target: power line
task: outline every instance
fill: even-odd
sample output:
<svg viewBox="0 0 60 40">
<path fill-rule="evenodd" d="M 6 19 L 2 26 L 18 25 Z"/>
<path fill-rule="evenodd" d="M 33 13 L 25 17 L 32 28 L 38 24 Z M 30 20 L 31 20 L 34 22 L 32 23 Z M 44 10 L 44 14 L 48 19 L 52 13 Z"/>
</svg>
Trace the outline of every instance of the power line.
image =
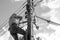
<svg viewBox="0 0 60 40">
<path fill-rule="evenodd" d="M 25 7 L 27 2 L 25 2 L 22 5 L 25 5 L 23 7 L 21 6 L 15 12 L 17 12 L 17 14 Z M 0 25 L 1 27 L 0 28 L 2 28 L 2 26 L 4 24 L 4 26 L 8 23 L 6 22 L 9 19 L 7 18 L 7 20 L 4 23 L 2 23 L 2 25 Z M 35 8 L 37 6 L 37 4 L 39 4 L 39 2 L 41 2 L 41 1 L 37 2 L 37 4 L 34 5 Z M 21 13 L 25 12 L 26 10 L 24 10 Z M 19 14 L 19 15 L 21 15 Z M 35 1 L 34 1 L 35 2 Z M 22 8 L 21 7 L 22 7 Z M 20 8 L 21 8 L 21 9 Z M 19 10 L 20 9 L 20 10 Z M 18 10 L 19 10 L 19 11 Z M 18 12 L 17 11 L 18 11 Z M 5 23 L 6 22 L 6 23 Z M 5 24 L 4 23 L 5 23 Z"/>
<path fill-rule="evenodd" d="M 0 28 L 3 28 L 7 23 L 8 25 L 8 17 L 0 26 Z M 27 10 L 23 10 L 21 13 L 21 14 L 26 11 Z M 20 15 L 20 14 L 19 13 L 19 15 Z"/>
<path fill-rule="evenodd" d="M 17 14 L 26 6 L 26 2 L 23 3 L 24 6 L 23 7 L 22 6 L 18 8 L 15 12 L 17 12 Z M 8 20 L 8 17 L 4 23 L 2 23 L 2 25 L 0 25 L 1 27 Z M 22 11 L 21 13 L 23 13 L 25 10 Z M 19 10 L 21 8 L 21 10 Z M 25 4 L 25 5 L 24 4 Z M 21 7 L 22 7 L 22 8 Z M 19 10 L 19 11 L 18 10 Z M 17 12 L 18 11 L 18 12 Z"/>
<path fill-rule="evenodd" d="M 20 11 L 21 12 L 20 15 L 21 14 L 24 12 L 25 12 L 26 9 L 23 9 L 25 10 L 22 9 L 21 10 L 19 10 L 17 13 L 17 15 Z M 24 8 L 26 6 L 22 7 Z M 21 11 L 22 10 L 24 10 L 22 12 Z"/>
<path fill-rule="evenodd" d="M 0 26 L 1 29 L 3 25 L 5 26 L 7 24 L 8 20 L 5 20 Z"/>
<path fill-rule="evenodd" d="M 0 29 L 7 25 L 7 23 L 3 24 L 5 25 L 0 26 Z"/>
<path fill-rule="evenodd" d="M 22 5 L 24 5 L 23 7 L 21 6 L 21 7 L 19 7 L 15 12 L 19 13 L 26 6 L 27 2 L 24 2 Z M 39 4 L 41 1 L 39 1 L 33 6 L 36 7 L 38 3 Z M 18 11 L 19 8 L 20 10 Z M 34 1 L 35 2 L 35 1 Z M 22 7 L 22 8 L 21 7 Z M 20 8 L 21 8 L 21 9 Z M 18 12 L 17 11 L 18 11 Z"/>
<path fill-rule="evenodd" d="M 50 20 L 48 20 L 44 18 L 37 16 L 36 17 L 45 21 L 47 21 L 47 23 L 53 24 L 59 26 L 60 26 L 60 23 L 57 23 Z"/>
<path fill-rule="evenodd" d="M 19 13 L 17 12 L 20 8 L 23 9 L 24 8 L 27 2 L 24 2 L 16 11 L 13 11 Z M 22 6 L 23 6 L 23 7 Z M 22 8 L 21 7 L 22 7 Z"/>
<path fill-rule="evenodd" d="M 24 6 L 23 7 L 22 6 L 18 8 L 15 12 L 19 13 L 27 5 L 25 4 L 26 2 L 23 3 Z M 21 8 L 21 10 L 18 11 L 18 9 L 20 9 Z M 40 1 L 36 3 L 39 3 Z M 22 11 L 21 13 L 24 12 Z M 4 22 L 5 23 L 7 20 Z M 35 4 L 36 6 L 37 4 Z M 34 1 L 35 2 L 35 1 Z M 24 4 L 25 4 L 25 5 Z M 22 8 L 21 8 L 22 7 Z M 25 11 L 25 10 L 24 10 Z M 18 11 L 18 12 L 17 11 Z M 8 18 L 7 18 L 8 19 Z"/>
<path fill-rule="evenodd" d="M 22 8 L 20 7 L 21 8 L 17 13 L 17 14 L 27 5 L 25 4 Z"/>
<path fill-rule="evenodd" d="M 26 12 L 26 10 L 24 10 L 20 13 Z M 19 15 L 20 15 L 20 14 L 19 13 Z"/>
<path fill-rule="evenodd" d="M 20 7 L 18 9 L 15 12 L 19 13 L 26 6 L 26 2 L 23 3 L 24 6 L 22 8 Z M 1 26 L 8 20 L 8 17 L 4 23 L 2 23 L 2 25 L 0 25 Z M 21 10 L 18 11 L 18 9 L 20 9 L 21 8 Z M 7 23 L 5 24 L 6 25 Z M 25 4 L 25 5 L 24 4 Z M 18 11 L 18 12 L 17 12 Z"/>
<path fill-rule="evenodd" d="M 24 6 L 22 8 L 20 7 L 18 9 L 21 8 L 22 9 L 17 12 L 17 15 L 26 6 L 27 2 L 25 2 L 23 3 Z M 35 8 L 39 2 L 41 1 L 37 2 L 37 4 L 34 5 Z M 35 1 L 34 1 L 35 2 Z M 26 3 L 26 4 L 25 3 Z M 24 4 L 25 4 L 25 5 Z"/>
<path fill-rule="evenodd" d="M 20 7 L 18 9 L 21 8 L 21 10 L 19 10 L 19 11 L 17 10 L 18 11 L 17 14 L 21 11 L 26 5 L 25 3 L 27 3 L 27 2 L 25 2 L 23 3 L 24 6 L 22 8 Z M 42 0 L 39 1 L 33 6 L 36 7 Z M 34 2 L 35 2 L 35 1 Z M 24 4 L 25 4 L 25 5 Z M 16 12 L 16 11 L 15 11 Z"/>
<path fill-rule="evenodd" d="M 8 20 L 5 20 L 0 26 L 0 28 L 6 27 L 4 26 L 8 24 Z M 21 13 L 25 12 L 27 10 L 23 10 Z M 20 14 L 19 13 L 19 15 L 20 15 Z"/>
</svg>

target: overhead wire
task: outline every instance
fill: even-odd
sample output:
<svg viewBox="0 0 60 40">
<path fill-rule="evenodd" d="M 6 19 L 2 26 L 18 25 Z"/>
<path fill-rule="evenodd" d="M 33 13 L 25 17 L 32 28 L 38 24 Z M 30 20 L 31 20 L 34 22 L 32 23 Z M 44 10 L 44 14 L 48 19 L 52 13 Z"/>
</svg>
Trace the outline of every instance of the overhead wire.
<svg viewBox="0 0 60 40">
<path fill-rule="evenodd" d="M 25 6 L 27 5 L 25 4 L 26 2 L 23 3 L 24 6 L 22 8 L 20 7 L 15 12 L 17 12 L 17 14 L 19 13 L 19 15 L 26 11 L 26 10 L 23 10 L 21 13 L 19 13 L 22 9 L 24 9 Z M 4 29 L 5 31 L 8 31 L 8 30 L 6 30 L 4 26 L 6 26 L 7 25 L 7 22 L 6 22 L 7 20 L 3 23 L 5 25 L 1 26 L 1 28 L 4 27 Z M 39 4 L 40 1 L 39 2 L 37 2 L 37 4 L 34 5 L 35 8 Z M 35 25 L 37 27 L 37 25 Z M 24 4 L 25 4 L 25 5 Z M 21 9 L 20 8 L 21 8 Z M 20 10 L 19 9 L 20 9 Z M 19 10 L 19 11 L 18 10 Z M 18 12 L 17 12 L 18 11 Z M 6 22 L 6 23 L 5 22 Z M 4 23 L 5 23 L 5 24 Z"/>
<path fill-rule="evenodd" d="M 27 10 L 23 10 L 21 13 L 21 14 Z M 4 26 L 8 23 L 6 22 L 7 20 L 4 22 L 5 24 Z M 20 15 L 20 14 L 19 14 Z M 6 23 L 5 23 L 6 22 Z"/>
<path fill-rule="evenodd" d="M 23 10 L 23 8 L 21 12 L 20 11 L 17 13 L 20 13 L 16 15 L 21 15 L 22 13 L 26 11 L 26 9 Z"/>
<path fill-rule="evenodd" d="M 25 6 L 26 2 L 24 2 L 18 9 L 13 12 L 16 12 L 23 6 Z M 25 7 L 23 7 L 23 8 L 24 8 Z"/>
<path fill-rule="evenodd" d="M 26 11 L 27 10 L 25 10 L 20 13 L 20 14 Z M 22 8 L 23 9 L 26 5 Z M 20 11 L 16 13 L 18 13 L 21 11 L 19 10 Z M 34 2 L 35 2 L 35 1 L 34 0 Z M 25 1 L 25 3 L 26 3 L 26 2 Z"/>
<path fill-rule="evenodd" d="M 22 6 L 18 8 L 15 12 L 19 13 L 27 5 L 25 4 L 26 2 L 23 3 L 24 6 L 23 7 Z M 8 20 L 8 17 L 7 20 L 6 19 L 4 23 L 2 23 L 2 25 L 0 25 L 1 26 L 0 28 L 2 27 L 3 24 Z M 4 25 L 5 26 L 7 23 Z M 24 4 L 25 4 L 25 5 Z M 21 7 L 22 7 L 22 8 Z M 21 9 L 20 8 L 21 8 Z M 20 10 L 19 9 L 20 9 Z M 19 10 L 19 11 L 18 11 Z M 18 11 L 18 12 L 17 11 Z"/>
<path fill-rule="evenodd" d="M 24 6 L 23 7 L 22 6 L 17 9 L 15 12 L 17 12 L 17 15 L 25 7 L 27 2 L 25 2 L 23 3 Z M 41 2 L 41 1 L 37 2 L 37 4 L 34 5 L 35 8 L 37 6 L 37 4 L 39 4 L 39 2 Z M 4 24 L 4 27 L 7 23 L 5 23 L 7 20 L 3 23 Z M 22 11 L 21 13 L 25 12 L 26 10 Z M 3 27 L 0 25 L 1 27 Z M 22 7 L 22 8 L 21 7 Z M 21 9 L 20 8 L 21 8 Z M 19 9 L 20 9 L 20 10 Z M 19 10 L 19 11 L 18 10 Z M 18 11 L 18 12 L 17 11 Z M 19 14 L 20 15 L 20 14 Z M 5 23 L 5 24 L 4 23 Z"/>
<path fill-rule="evenodd" d="M 7 20 L 5 22 L 7 23 L 3 23 L 1 26 L 0 24 L 0 28 L 6 27 L 5 26 L 9 23 L 6 22 Z M 4 24 L 4 25 L 3 26 L 3 24 Z"/>
<path fill-rule="evenodd" d="M 23 8 L 27 5 L 25 4 L 22 8 L 20 7 L 21 8 L 17 13 L 17 14 L 21 11 L 23 10 L 21 9 L 25 9 Z M 26 2 L 25 1 L 25 3 L 26 3 Z M 21 13 L 20 12 L 20 14 L 21 14 Z"/>
<path fill-rule="evenodd" d="M 1 28 L 7 24 L 8 20 L 6 20 L 0 25 L 0 29 Z"/>
<path fill-rule="evenodd" d="M 7 24 L 6 24 L 0 27 L 2 28 L 0 29 L 5 28 L 6 28 Z"/>
<path fill-rule="evenodd" d="M 2 27 L 6 28 L 6 24 L 8 27 L 7 23 L 7 22 L 2 26 L 0 28 L 4 28 Z M 4 29 L 4 30 L 8 31 L 5 29 Z M 24 11 L 26 11 L 25 9 Z"/>
<path fill-rule="evenodd" d="M 17 14 L 26 6 L 25 4 L 21 9 L 21 10 L 18 11 Z M 34 7 L 38 6 L 36 5 L 41 1 L 37 2 L 38 3 L 34 5 Z M 28 3 L 26 2 L 22 4 Z M 35 2 L 35 1 L 34 0 L 34 2 Z"/>
<path fill-rule="evenodd" d="M 24 6 L 23 7 L 21 6 L 16 11 L 13 12 L 17 12 L 17 15 L 27 5 L 25 4 L 26 2 L 23 3 Z M 7 21 L 8 17 L 4 23 L 2 23 L 2 26 Z M 25 10 L 20 13 L 23 13 Z M 21 8 L 21 10 L 19 10 Z M 22 8 L 21 7 L 22 7 Z M 18 10 L 19 10 L 19 11 Z M 18 11 L 18 12 L 17 12 Z M 20 15 L 20 14 L 19 14 Z M 0 26 L 1 26 L 1 25 Z"/>
<path fill-rule="evenodd" d="M 60 23 L 54 22 L 50 20 L 48 20 L 44 18 L 37 16 L 36 17 L 45 21 L 47 21 L 47 23 L 48 23 L 60 26 Z"/>
<path fill-rule="evenodd" d="M 22 5 L 25 5 L 23 7 L 22 6 L 17 9 L 15 12 L 17 12 L 17 14 L 26 6 L 27 2 L 25 2 Z M 36 7 L 38 3 L 39 4 L 39 2 L 41 2 L 41 1 L 38 2 L 33 6 Z M 20 10 L 18 11 L 19 8 Z M 35 2 L 35 1 L 34 1 Z M 22 7 L 22 8 L 21 7 Z M 20 9 L 21 8 L 21 9 Z M 18 12 L 17 11 L 18 11 Z"/>
<path fill-rule="evenodd" d="M 24 6 L 23 6 L 23 8 L 19 7 L 15 12 L 19 13 L 26 5 L 25 3 L 27 3 L 25 2 L 23 3 Z M 17 12 L 18 11 L 18 9 L 20 9 L 21 8 L 21 10 L 19 10 L 19 12 Z M 24 12 L 22 11 L 21 13 Z M 35 1 L 34 1 L 35 2 Z M 25 4 L 25 5 L 24 4 Z M 36 4 L 35 5 L 36 5 Z M 25 10 L 24 11 L 25 11 Z M 7 21 L 7 20 L 6 20 Z M 5 23 L 5 22 L 4 23 Z"/>
</svg>

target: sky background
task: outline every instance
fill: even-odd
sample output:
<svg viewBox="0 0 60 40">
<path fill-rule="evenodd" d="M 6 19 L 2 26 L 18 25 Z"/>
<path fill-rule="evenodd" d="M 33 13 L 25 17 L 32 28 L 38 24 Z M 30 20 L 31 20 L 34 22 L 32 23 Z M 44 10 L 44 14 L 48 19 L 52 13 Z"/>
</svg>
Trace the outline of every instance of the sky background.
<svg viewBox="0 0 60 40">
<path fill-rule="evenodd" d="M 8 19 L 10 15 L 13 14 L 16 9 L 19 8 L 24 3 L 24 0 L 21 1 L 21 0 L 20 1 L 19 0 L 17 2 L 15 2 L 16 0 L 14 1 L 14 0 L 0 0 L 0 26 L 3 23 L 7 22 L 5 20 L 8 20 Z M 45 6 L 45 5 L 41 6 L 41 4 L 39 6 L 35 7 L 35 12 L 37 16 L 39 16 L 47 19 L 50 19 L 51 15 L 54 15 L 55 13 L 60 16 L 59 14 L 56 13 L 60 13 L 58 11 L 60 11 L 60 8 L 58 8 L 56 10 L 55 9 L 52 9 L 47 6 Z M 43 26 L 42 29 L 44 30 L 46 26 L 47 23 L 44 21 L 39 19 L 37 20 L 38 23 L 37 24 L 39 25 L 42 24 L 40 22 L 42 22 L 44 24 L 44 26 L 42 25 L 41 26 Z M 6 35 L 1 38 L 0 39 L 3 39 L 4 40 L 3 38 L 6 36 Z M 8 35 L 6 38 L 9 36 L 9 33 L 7 32 Z M 48 0 L 45 1 L 48 3 Z M 54 7 L 51 4 L 50 6 Z M 41 16 L 41 14 L 45 14 Z M 50 30 L 48 30 L 48 32 L 50 32 Z M 44 2 L 42 2 L 43 4 Z M 53 5 L 55 5 L 52 3 Z M 58 17 L 58 16 L 55 16 Z M 57 11 L 57 10 L 59 10 Z M 55 6 L 56 7 L 56 6 Z M 56 11 L 57 11 L 57 12 Z M 1 28 L 0 28 L 1 29 Z M 41 31 L 42 32 L 42 31 Z M 45 32 L 45 31 L 44 32 Z M 46 31 L 47 32 L 47 31 Z"/>
</svg>

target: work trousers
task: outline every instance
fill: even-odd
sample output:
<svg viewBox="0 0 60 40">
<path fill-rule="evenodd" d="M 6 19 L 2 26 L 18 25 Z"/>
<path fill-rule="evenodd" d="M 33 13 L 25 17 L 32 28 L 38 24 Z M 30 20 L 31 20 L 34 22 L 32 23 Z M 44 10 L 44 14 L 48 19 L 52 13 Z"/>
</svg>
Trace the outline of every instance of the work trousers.
<svg viewBox="0 0 60 40">
<path fill-rule="evenodd" d="M 26 40 L 26 31 L 25 31 L 17 26 L 17 24 L 13 23 L 10 27 L 9 29 L 10 33 L 15 40 L 18 40 L 18 35 L 16 34 L 22 34 L 24 37 L 23 36 L 24 40 Z"/>
</svg>

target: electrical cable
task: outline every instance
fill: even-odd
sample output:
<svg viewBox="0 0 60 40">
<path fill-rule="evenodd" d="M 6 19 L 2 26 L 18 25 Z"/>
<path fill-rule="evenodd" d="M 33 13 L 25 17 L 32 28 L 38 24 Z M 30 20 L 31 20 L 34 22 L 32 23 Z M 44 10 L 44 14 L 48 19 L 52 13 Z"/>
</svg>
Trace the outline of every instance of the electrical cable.
<svg viewBox="0 0 60 40">
<path fill-rule="evenodd" d="M 26 11 L 26 9 L 25 9 L 21 12 L 19 12 L 21 13 L 17 15 L 19 15 Z"/>
<path fill-rule="evenodd" d="M 21 8 L 20 6 L 15 12 L 19 13 L 21 10 L 18 12 L 17 12 L 19 8 Z M 24 5 L 26 2 L 23 3 L 24 6 L 23 6 L 22 10 L 26 5 Z M 5 23 L 7 20 L 4 22 Z M 25 11 L 25 10 L 24 9 L 24 11 Z"/>
<path fill-rule="evenodd" d="M 52 21 L 50 20 L 48 20 L 38 16 L 36 16 L 37 18 L 47 21 L 47 23 L 54 24 L 55 25 L 59 25 L 60 27 L 60 24 Z"/>
<path fill-rule="evenodd" d="M 2 26 L 0 26 L 0 29 L 6 26 L 7 24 L 7 23 Z"/>
<path fill-rule="evenodd" d="M 27 2 L 25 2 L 23 3 L 24 6 L 21 8 L 20 6 L 15 12 L 17 12 L 17 14 L 25 7 Z M 36 7 L 38 3 L 39 4 L 41 1 L 39 1 L 33 6 Z M 21 8 L 21 10 L 18 11 L 18 9 L 20 9 Z M 35 2 L 35 1 L 34 1 Z M 17 11 L 18 11 L 18 12 Z"/>
<path fill-rule="evenodd" d="M 2 24 L 0 28 L 4 28 L 3 27 L 8 24 L 7 23 L 6 21 L 8 20 L 4 21 L 6 22 L 5 25 L 3 22 L 4 25 L 2 27 Z M 26 11 L 27 10 L 23 10 L 21 13 Z M 19 15 L 20 15 L 20 14 L 19 13 Z"/>
<path fill-rule="evenodd" d="M 8 21 L 6 19 L 0 26 L 0 28 L 2 28 L 6 25 Z M 27 10 L 23 10 L 21 13 L 25 12 Z M 20 14 L 19 13 L 19 15 L 20 15 Z"/>
<path fill-rule="evenodd" d="M 21 10 L 22 9 L 24 8 L 27 2 L 25 2 L 16 11 L 13 11 L 19 13 L 17 12 L 19 9 Z M 23 6 L 23 7 L 22 6 Z M 22 8 L 21 7 L 22 7 Z M 21 8 L 21 9 L 20 9 Z"/>
<path fill-rule="evenodd" d="M 19 13 L 25 6 L 24 4 L 27 3 L 25 2 L 23 3 L 24 7 L 22 8 L 21 7 L 18 8 L 15 12 Z M 19 8 L 21 8 L 21 10 L 19 12 L 17 12 Z M 2 25 L 0 25 L 1 26 L 0 29 L 2 26 L 7 20 L 4 23 L 2 23 Z M 9 19 L 7 18 L 7 19 Z M 6 24 L 5 25 L 6 25 Z"/>
<path fill-rule="evenodd" d="M 4 22 L 0 25 L 0 29 L 4 27 L 2 26 L 5 26 L 7 24 L 7 20 L 4 21 L 6 22 Z"/>
<path fill-rule="evenodd" d="M 18 14 L 26 5 L 25 5 L 16 13 Z"/>
<path fill-rule="evenodd" d="M 25 4 L 26 2 L 23 3 L 24 6 L 22 8 L 20 7 L 18 8 L 15 12 L 17 12 L 17 15 L 27 5 Z M 21 10 L 18 11 L 19 8 L 21 8 Z M 37 2 L 38 3 L 42 1 Z M 37 6 L 37 4 L 34 5 Z M 7 23 L 4 25 L 5 26 Z M 5 23 L 7 20 L 4 23 Z M 25 5 L 24 4 L 25 4 Z M 25 10 L 24 10 L 25 11 Z M 17 12 L 18 11 L 18 12 Z M 1 27 L 2 27 L 2 26 Z"/>
</svg>

